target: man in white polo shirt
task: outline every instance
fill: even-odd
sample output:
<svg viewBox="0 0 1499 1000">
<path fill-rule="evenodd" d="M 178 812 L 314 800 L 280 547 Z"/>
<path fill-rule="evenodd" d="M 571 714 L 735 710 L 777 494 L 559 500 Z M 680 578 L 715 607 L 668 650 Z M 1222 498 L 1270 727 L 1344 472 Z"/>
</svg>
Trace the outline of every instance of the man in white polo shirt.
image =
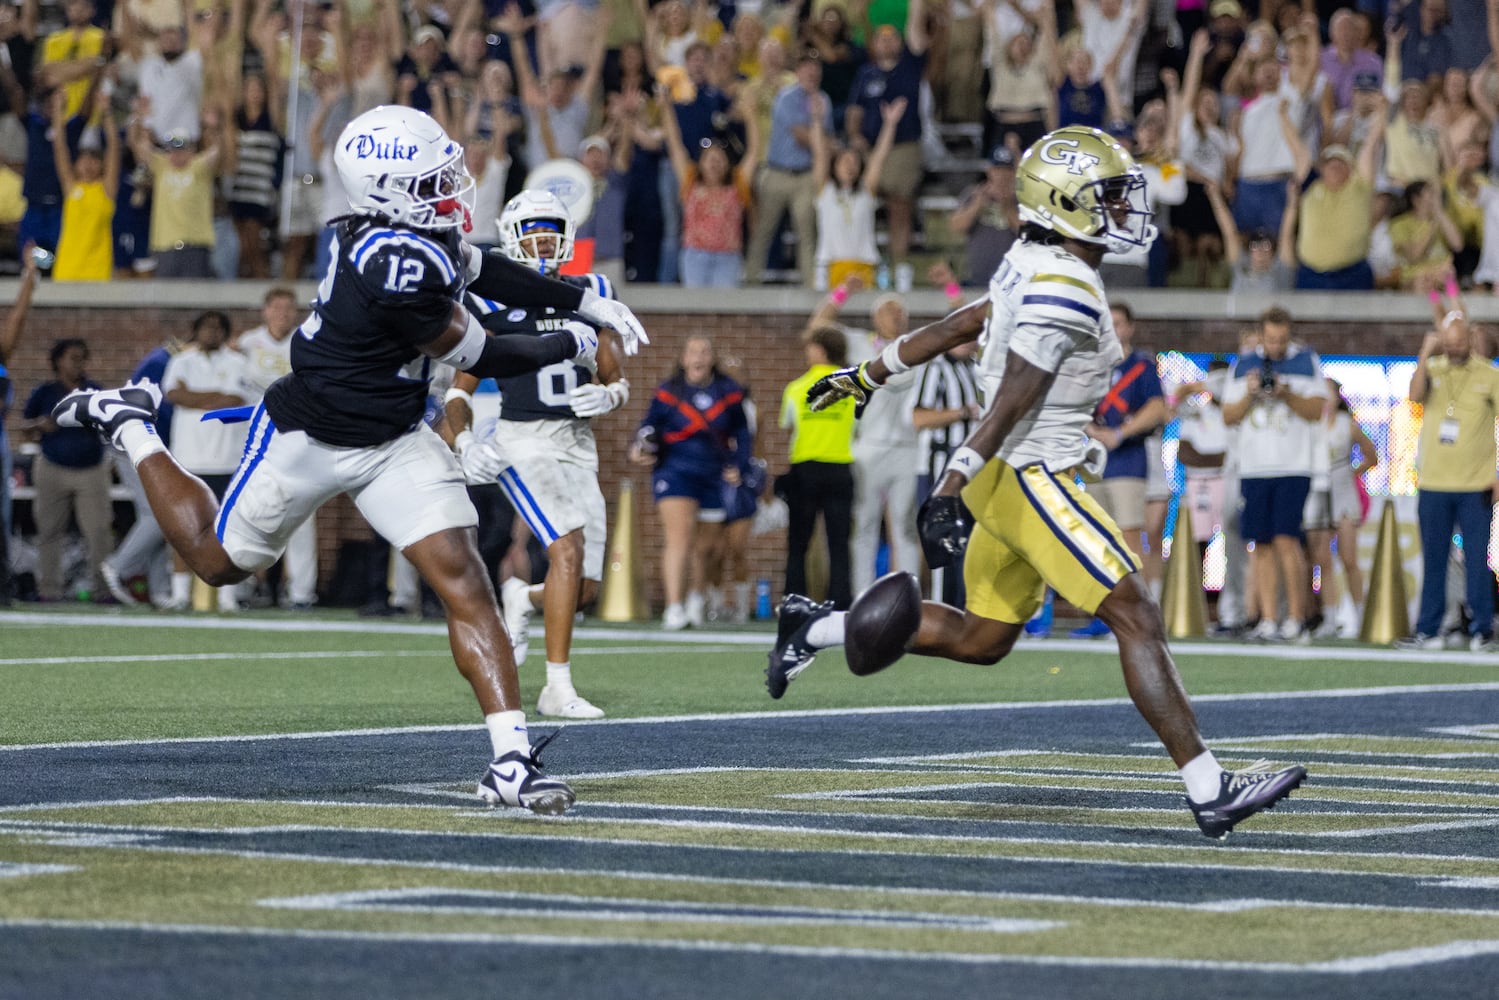
<svg viewBox="0 0 1499 1000">
<path fill-rule="evenodd" d="M 171 358 L 160 382 L 164 397 L 174 405 L 171 435 L 171 454 L 183 468 L 199 477 L 221 501 L 243 452 L 249 426 L 247 422 L 230 423 L 201 419 L 207 411 L 243 406 L 254 392 L 248 386 L 248 366 L 244 355 L 227 347 L 231 327 L 227 314 L 213 309 L 199 315 L 193 322 L 191 345 Z M 171 608 L 182 611 L 190 605 L 191 574 L 179 556 L 173 570 Z M 233 586 L 219 589 L 219 610 L 239 610 Z"/>
<path fill-rule="evenodd" d="M 265 292 L 262 308 L 262 325 L 242 333 L 235 344 L 245 356 L 247 367 L 247 388 L 252 402 L 258 402 L 272 383 L 291 371 L 291 336 L 300 319 L 295 294 L 289 287 L 277 286 Z M 316 588 L 318 576 L 316 518 L 311 516 L 290 536 L 283 559 L 284 576 L 281 604 L 295 610 L 307 610 L 316 602 Z"/>
<path fill-rule="evenodd" d="M 1262 618 L 1250 638 L 1261 640 L 1305 641 L 1310 589 L 1309 571 L 1303 548 L 1302 518 L 1314 469 L 1315 422 L 1320 419 L 1328 393 L 1317 353 L 1291 341 L 1291 316 L 1278 305 L 1265 311 L 1260 318 L 1261 345 L 1237 357 L 1224 395 L 1223 418 L 1226 425 L 1239 428 L 1238 444 L 1242 505 L 1240 534 L 1255 545 L 1250 571 Z M 1288 617 L 1277 625 L 1278 578 L 1284 583 Z"/>
</svg>

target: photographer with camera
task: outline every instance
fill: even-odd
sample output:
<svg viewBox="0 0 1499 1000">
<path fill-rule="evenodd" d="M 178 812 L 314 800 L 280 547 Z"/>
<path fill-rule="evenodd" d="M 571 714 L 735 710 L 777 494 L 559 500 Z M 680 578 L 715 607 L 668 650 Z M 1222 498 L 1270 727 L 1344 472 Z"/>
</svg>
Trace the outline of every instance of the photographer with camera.
<svg viewBox="0 0 1499 1000">
<path fill-rule="evenodd" d="M 1291 341 L 1291 316 L 1277 305 L 1260 316 L 1261 345 L 1235 359 L 1225 393 L 1222 416 L 1227 427 L 1239 427 L 1238 443 L 1242 501 L 1241 535 L 1256 544 L 1251 561 L 1251 577 L 1262 617 L 1250 637 L 1260 641 L 1306 641 L 1309 598 L 1309 571 L 1303 548 L 1302 520 L 1313 476 L 1317 421 L 1321 418 L 1328 394 L 1317 353 Z M 1277 625 L 1278 582 L 1283 582 L 1288 617 Z"/>
</svg>

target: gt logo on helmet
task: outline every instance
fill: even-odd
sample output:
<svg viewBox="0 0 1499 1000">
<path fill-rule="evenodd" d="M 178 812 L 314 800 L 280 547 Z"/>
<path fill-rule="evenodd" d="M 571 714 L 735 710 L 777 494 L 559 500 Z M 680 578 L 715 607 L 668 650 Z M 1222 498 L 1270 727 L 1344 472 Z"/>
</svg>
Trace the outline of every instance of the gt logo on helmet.
<svg viewBox="0 0 1499 1000">
<path fill-rule="evenodd" d="M 1079 150 L 1079 142 L 1074 139 L 1056 139 L 1044 144 L 1037 154 L 1041 161 L 1050 164 L 1066 166 L 1070 174 L 1082 176 L 1084 172 L 1101 164 L 1100 158 L 1092 154 L 1084 153 Z"/>
</svg>

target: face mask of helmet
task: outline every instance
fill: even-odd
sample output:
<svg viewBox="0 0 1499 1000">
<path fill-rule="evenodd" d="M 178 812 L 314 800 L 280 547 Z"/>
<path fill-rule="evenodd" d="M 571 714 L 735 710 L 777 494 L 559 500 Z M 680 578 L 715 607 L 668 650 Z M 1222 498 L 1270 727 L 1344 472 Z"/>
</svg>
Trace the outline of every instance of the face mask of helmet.
<svg viewBox="0 0 1499 1000">
<path fill-rule="evenodd" d="M 1084 207 L 1102 220 L 1103 228 L 1099 233 L 1110 252 L 1122 254 L 1149 247 L 1157 237 L 1159 231 L 1151 223 L 1153 216 L 1148 204 L 1145 178 L 1138 169 L 1132 169 L 1128 174 L 1099 181 L 1080 192 Z"/>
<path fill-rule="evenodd" d="M 548 274 L 556 272 L 560 265 L 572 259 L 575 226 L 552 198 L 550 205 L 533 204 L 534 197 L 524 193 L 512 201 L 499 220 L 501 250 L 506 257 Z"/>
<path fill-rule="evenodd" d="M 472 229 L 470 201 L 475 184 L 465 167 L 460 153 L 458 158 L 429 173 L 412 179 L 409 187 L 413 208 L 408 223 L 419 228 L 448 228 L 461 227 L 465 233 Z"/>
</svg>

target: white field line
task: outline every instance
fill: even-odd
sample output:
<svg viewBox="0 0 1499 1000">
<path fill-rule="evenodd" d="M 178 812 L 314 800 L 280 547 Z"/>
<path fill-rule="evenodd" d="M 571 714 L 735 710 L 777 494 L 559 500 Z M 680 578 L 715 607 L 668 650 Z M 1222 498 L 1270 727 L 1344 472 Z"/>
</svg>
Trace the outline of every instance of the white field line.
<svg viewBox="0 0 1499 1000">
<path fill-rule="evenodd" d="M 96 614 L 72 613 L 0 612 L 0 623 L 165 629 L 243 630 L 273 632 L 375 633 L 446 636 L 445 624 L 393 623 L 375 620 L 343 621 L 233 617 L 177 616 L 162 614 L 148 616 L 102 611 Z M 1197 656 L 1228 656 L 1256 659 L 1363 662 L 1374 660 L 1402 663 L 1499 666 L 1499 653 L 1477 653 L 1462 651 L 1402 651 L 1378 647 L 1253 645 L 1224 642 L 1173 642 L 1173 652 Z M 575 639 L 604 642 L 645 641 L 664 646 L 711 644 L 768 648 L 774 634 L 767 622 L 765 632 L 694 630 L 672 633 L 653 628 L 623 628 L 583 627 L 575 630 Z M 1016 648 L 1024 651 L 1117 656 L 1117 644 L 1112 641 L 1058 639 L 1023 643 Z"/>
<path fill-rule="evenodd" d="M 889 885 L 878 885 L 765 878 L 752 878 L 632 869 L 583 868 L 548 868 L 498 864 L 479 866 L 459 863 L 306 855 L 277 852 L 246 852 L 221 849 L 153 846 L 151 850 L 260 859 L 294 860 L 333 864 L 345 862 L 362 866 L 388 864 L 393 867 L 554 878 L 561 882 L 569 879 L 700 885 L 827 893 L 877 893 L 884 896 L 1049 903 L 1084 906 L 1214 912 L 1236 912 L 1280 906 L 1369 911 L 1493 916 L 1493 910 L 1419 907 L 1259 898 L 1228 898 L 1196 902 L 1092 896 Z M 1439 876 L 1391 876 L 1419 879 L 1422 886 L 1486 889 L 1499 888 L 1499 877 Z M 65 869 L 72 866 L 32 866 Z M 13 823 L 19 829 L 29 824 Z"/>
<path fill-rule="evenodd" d="M 803 957 L 943 963 L 982 966 L 1019 965 L 1082 968 L 1125 968 L 1268 973 L 1332 973 L 1350 975 L 1376 973 L 1499 954 L 1499 940 L 1459 941 L 1436 946 L 1310 963 L 1270 963 L 1152 958 L 1108 958 L 1085 956 L 987 955 L 688 940 L 649 940 L 568 935 L 463 933 L 459 934 L 375 932 L 216 926 L 203 924 L 153 924 L 140 922 L 37 919 L 2 919 L 0 927 L 103 931 L 123 931 L 165 934 L 413 944 L 517 945 L 526 947 L 621 948 L 698 953 L 741 953 Z"/>
<path fill-rule="evenodd" d="M 227 661 L 239 662 L 263 660 L 269 661 L 355 658 L 370 659 L 401 657 L 422 657 L 452 659 L 448 649 L 425 650 L 353 650 L 243 653 L 231 652 L 207 653 L 171 653 L 101 656 L 0 658 L 0 667 L 30 665 L 138 664 Z M 660 648 L 645 646 L 573 648 L 572 655 L 617 655 L 661 652 Z M 737 650 L 738 646 L 705 646 L 696 648 L 693 652 L 727 652 Z"/>
<path fill-rule="evenodd" d="M 515 810 L 504 810 L 503 817 L 536 826 L 537 832 L 453 831 L 315 824 L 283 824 L 231 827 L 101 823 L 63 820 L 0 820 L 0 834 L 66 837 L 76 832 L 124 835 L 250 835 L 321 832 L 406 837 L 506 840 L 533 840 L 541 836 L 556 838 L 567 825 L 604 824 L 642 828 L 654 827 L 722 832 L 784 832 L 822 838 L 843 836 L 877 841 L 937 841 L 956 844 L 1000 844 L 1043 847 L 1093 847 L 1117 852 L 1108 860 L 1010 855 L 977 858 L 969 853 L 926 852 L 922 857 L 1030 863 L 1049 863 L 1232 872 L 1250 871 L 1245 866 L 1195 862 L 1121 860 L 1122 854 L 1161 849 L 1195 852 L 1215 849 L 1195 839 L 1167 845 L 1120 841 L 1014 836 L 908 833 L 827 827 L 773 826 L 742 822 L 588 816 L 586 806 L 563 817 L 541 817 Z M 1414 860 L 1490 864 L 1499 859 L 1489 856 L 1430 854 L 1408 851 L 1362 851 L 1248 846 L 1241 837 L 1233 850 L 1235 857 L 1306 857 L 1325 863 L 1316 874 L 1428 880 L 1438 876 L 1340 869 L 1335 864 L 1350 858 Z M 58 810 L 88 806 L 195 802 L 361 808 L 374 804 L 341 801 L 163 797 L 110 803 L 47 803 L 5 808 L 7 812 Z M 639 838 L 593 837 L 580 830 L 579 844 L 772 854 L 804 852 L 807 848 L 747 847 L 742 845 L 671 843 Z M 871 847 L 823 849 L 822 854 L 911 858 L 908 853 Z M 203 849 L 205 853 L 226 853 L 246 857 L 274 856 L 293 860 L 307 857 L 298 853 L 270 854 Z M 459 818 L 493 818 L 494 808 L 454 811 Z M 1252 869 L 1305 875 L 1308 869 L 1265 864 Z M 1181 823 L 1139 828 L 1175 834 L 1191 828 Z M 176 848 L 142 844 L 145 849 L 196 853 L 199 848 Z M 741 813 L 779 815 L 779 811 L 746 809 Z M 381 859 L 356 859 L 350 863 L 380 864 Z M 378 804 L 378 808 L 402 808 L 397 804 Z M 493 871 L 490 866 L 463 869 Z M 338 856 L 311 860 L 339 861 Z"/>
<path fill-rule="evenodd" d="M 876 884 L 825 883 L 617 869 L 547 868 L 507 865 L 335 855 L 193 846 L 172 846 L 151 842 L 145 834 L 120 834 L 114 843 L 101 834 L 98 845 L 58 838 L 56 846 L 122 848 L 183 856 L 231 857 L 237 859 L 421 870 L 469 874 L 611 879 L 766 888 L 964 898 L 1099 907 L 1226 913 L 1274 908 L 1490 918 L 1499 917 L 1499 910 L 1469 907 L 1433 907 L 1329 901 L 1294 898 L 1223 898 L 1197 902 L 1058 894 L 952 889 L 936 887 L 909 888 Z M 1247 868 L 1221 865 L 1015 856 L 989 859 L 1020 864 L 1080 864 L 1133 870 L 1158 868 L 1218 873 L 1271 872 L 1306 875 L 1305 869 L 1277 867 Z M 1492 889 L 1484 878 L 1476 878 L 1329 870 L 1316 873 L 1337 877 L 1379 877 L 1411 881 L 1423 887 L 1462 889 Z M 253 828 L 258 833 L 354 833 L 415 837 L 429 833 L 401 829 L 290 826 Z M 24 842 L 54 844 L 49 829 L 5 830 Z M 616 847 L 664 846 L 654 841 L 609 838 L 588 840 L 584 843 Z M 452 832 L 442 836 L 507 840 L 535 839 L 527 834 L 485 834 Z M 905 858 L 911 856 L 885 851 L 839 850 L 819 852 L 824 854 Z M 779 848 L 719 847 L 715 849 L 757 854 L 782 852 Z M 712 845 L 669 845 L 713 851 Z M 182 833 L 180 828 L 137 828 Z M 958 855 L 923 855 L 946 860 Z M 1053 840 L 1050 845 L 1071 843 Z"/>
<path fill-rule="evenodd" d="M 1046 701 L 970 703 L 928 706 L 888 706 L 743 712 L 708 713 L 566 721 L 566 726 L 666 725 L 687 722 L 711 722 L 779 719 L 806 719 L 895 715 L 1133 706 L 1127 697 Z M 384 736 L 423 733 L 482 731 L 481 724 L 455 724 L 221 736 L 54 742 L 30 744 L 0 744 L 0 753 L 29 750 L 71 749 L 182 743 L 212 743 Z M 1499 682 L 1450 683 L 1283 692 L 1254 692 L 1195 695 L 1194 703 L 1228 703 L 1317 699 L 1346 699 L 1438 693 L 1474 693 L 1499 691 Z M 535 723 L 543 728 L 554 723 L 538 718 Z M 1156 746 L 1147 742 L 1138 746 Z"/>
<path fill-rule="evenodd" d="M 905 910 L 889 910 L 654 899 L 648 897 L 590 896 L 556 892 L 538 893 L 429 886 L 383 890 L 368 890 L 261 899 L 256 905 L 272 909 L 404 912 L 609 921 L 661 920 L 717 924 L 854 926 L 867 928 L 892 927 L 915 930 L 931 928 L 992 933 L 1027 933 L 1063 928 L 1064 922 Z M 450 906 L 417 902 L 435 895 L 458 897 L 472 902 Z"/>
</svg>

